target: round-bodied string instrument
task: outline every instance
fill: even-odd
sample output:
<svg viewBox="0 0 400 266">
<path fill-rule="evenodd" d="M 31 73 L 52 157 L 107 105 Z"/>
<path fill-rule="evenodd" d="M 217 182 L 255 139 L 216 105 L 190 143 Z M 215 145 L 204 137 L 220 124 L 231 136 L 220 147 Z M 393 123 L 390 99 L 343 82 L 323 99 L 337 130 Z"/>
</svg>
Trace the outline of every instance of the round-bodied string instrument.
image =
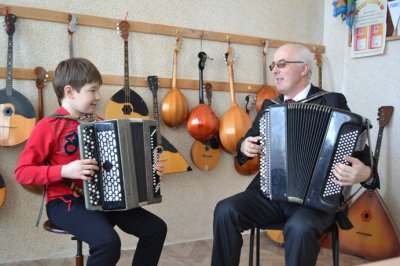
<svg viewBox="0 0 400 266">
<path fill-rule="evenodd" d="M 172 87 L 170 91 L 166 95 L 162 101 L 161 108 L 161 115 L 164 122 L 168 127 L 176 127 L 186 122 L 189 112 L 189 107 L 187 101 L 185 97 L 182 93 L 177 87 L 176 83 L 177 63 L 177 57 L 182 45 L 182 40 L 179 36 L 176 39 L 176 44 L 174 50 L 173 68 L 172 83 Z"/>
<path fill-rule="evenodd" d="M 266 61 L 266 57 L 267 55 L 269 42 L 265 40 L 264 46 L 262 52 L 263 72 L 263 85 L 260 89 L 257 94 L 256 105 L 256 111 L 258 112 L 261 110 L 262 104 L 265 99 L 272 99 L 278 96 L 278 93 L 274 87 L 268 85 L 267 82 L 267 74 Z"/>
<path fill-rule="evenodd" d="M 229 42 L 227 52 L 225 56 L 228 68 L 230 90 L 231 106 L 223 115 L 220 121 L 219 134 L 220 140 L 225 150 L 232 154 L 236 154 L 236 146 L 240 138 L 243 137 L 251 126 L 251 120 L 248 114 L 242 109 L 238 105 L 235 98 L 235 94 L 233 72 L 233 50 Z"/>
</svg>

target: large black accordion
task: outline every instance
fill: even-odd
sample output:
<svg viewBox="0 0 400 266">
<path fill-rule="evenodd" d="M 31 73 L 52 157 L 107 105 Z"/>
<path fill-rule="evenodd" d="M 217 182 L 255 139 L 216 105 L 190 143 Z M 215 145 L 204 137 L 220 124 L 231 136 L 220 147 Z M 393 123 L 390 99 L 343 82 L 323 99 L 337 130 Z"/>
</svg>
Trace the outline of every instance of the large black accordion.
<svg viewBox="0 0 400 266">
<path fill-rule="evenodd" d="M 337 163 L 349 164 L 344 159 L 344 155 L 352 155 L 356 151 L 364 149 L 367 139 L 368 120 L 354 113 L 326 106 L 308 103 L 296 103 L 270 106 L 260 118 L 260 141 L 263 146 L 260 158 L 260 182 L 261 190 L 267 197 L 275 201 L 290 202 L 299 204 L 327 212 L 335 212 L 340 205 L 343 188 L 333 182 L 334 177 L 333 168 Z"/>
<path fill-rule="evenodd" d="M 83 159 L 97 159 L 100 168 L 89 181 L 83 181 L 85 202 L 86 208 L 90 210 L 115 211 L 126 210 L 145 205 L 161 202 L 162 198 L 160 190 L 160 181 L 155 169 L 155 166 L 158 160 L 156 121 L 152 120 L 134 119 L 114 119 L 111 120 L 83 123 L 78 127 L 78 133 L 81 157 Z"/>
</svg>

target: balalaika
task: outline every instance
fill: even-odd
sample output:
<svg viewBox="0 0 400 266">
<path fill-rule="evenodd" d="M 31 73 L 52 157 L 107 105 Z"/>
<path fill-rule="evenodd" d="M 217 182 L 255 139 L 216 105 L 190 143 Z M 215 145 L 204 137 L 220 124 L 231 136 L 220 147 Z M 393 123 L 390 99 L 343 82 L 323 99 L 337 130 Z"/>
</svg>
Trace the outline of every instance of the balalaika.
<svg viewBox="0 0 400 266">
<path fill-rule="evenodd" d="M 368 120 L 351 112 L 325 106 L 308 103 L 296 103 L 270 106 L 260 118 L 260 130 L 261 142 L 263 146 L 260 158 L 260 183 L 262 191 L 270 200 L 296 203 L 327 212 L 335 212 L 340 205 L 343 188 L 333 182 L 333 167 L 338 163 L 349 164 L 344 159 L 344 155 L 352 155 L 356 151 L 364 149 L 367 139 Z"/>
<path fill-rule="evenodd" d="M 152 120 L 134 119 L 115 119 L 111 120 L 83 123 L 78 128 L 78 133 L 81 157 L 83 159 L 97 159 L 100 168 L 90 180 L 83 183 L 84 187 L 85 203 L 87 209 L 91 210 L 114 211 L 126 210 L 145 205 L 161 202 L 162 198 L 160 190 L 160 181 L 155 169 L 158 158 L 156 121 Z"/>
</svg>

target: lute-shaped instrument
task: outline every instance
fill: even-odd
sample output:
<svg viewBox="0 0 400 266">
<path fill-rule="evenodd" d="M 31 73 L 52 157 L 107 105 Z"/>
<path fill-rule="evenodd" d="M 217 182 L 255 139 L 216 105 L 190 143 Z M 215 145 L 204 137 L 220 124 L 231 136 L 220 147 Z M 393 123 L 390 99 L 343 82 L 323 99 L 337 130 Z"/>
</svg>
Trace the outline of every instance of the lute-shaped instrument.
<svg viewBox="0 0 400 266">
<path fill-rule="evenodd" d="M 183 40 L 179 36 L 176 39 L 176 44 L 174 49 L 173 62 L 172 86 L 171 90 L 167 93 L 162 102 L 161 107 L 161 115 L 164 122 L 168 127 L 176 127 L 186 122 L 189 112 L 189 107 L 186 99 L 182 92 L 178 89 L 176 85 L 177 65 L 178 54 L 181 48 Z"/>
<path fill-rule="evenodd" d="M 251 120 L 248 114 L 242 109 L 238 105 L 235 98 L 235 94 L 233 72 L 233 67 L 234 59 L 233 50 L 229 42 L 227 51 L 225 55 L 225 59 L 228 67 L 229 81 L 230 92 L 231 106 L 223 115 L 220 121 L 219 133 L 219 137 L 222 145 L 225 150 L 232 154 L 236 154 L 236 146 L 240 138 L 242 138 L 246 133 L 251 126 Z"/>
<path fill-rule="evenodd" d="M 203 72 L 207 56 L 205 52 L 201 52 L 198 54 L 199 60 L 199 105 L 194 108 L 191 112 L 187 120 L 187 129 L 190 135 L 195 139 L 199 141 L 207 141 L 214 137 L 217 133 L 219 128 L 219 120 L 218 118 L 210 107 L 210 106 L 204 103 L 203 90 L 204 92 L 203 83 Z"/>
<path fill-rule="evenodd" d="M 214 137 L 207 141 L 203 142 L 197 140 L 192 144 L 190 154 L 191 154 L 191 158 L 196 167 L 200 169 L 200 170 L 209 171 L 216 167 L 220 159 L 220 155 L 221 151 L 219 141 L 216 134 Z M 208 106 L 211 108 L 212 100 L 212 87 L 211 83 L 206 83 L 205 87 Z"/>
<path fill-rule="evenodd" d="M 260 165 L 260 157 L 257 153 L 256 157 L 250 158 L 244 164 L 240 165 L 235 155 L 234 161 L 234 164 L 236 171 L 242 175 L 253 175 L 259 171 Z M 249 95 L 248 94 L 245 98 L 246 102 L 246 106 L 245 108 L 247 113 L 249 114 L 250 110 L 253 109 L 256 102 L 256 100 L 253 96 Z"/>
<path fill-rule="evenodd" d="M 265 40 L 264 45 L 262 52 L 263 73 L 263 85 L 260 89 L 257 94 L 256 105 L 256 111 L 258 112 L 261 110 L 262 104 L 265 99 L 272 99 L 278 96 L 278 93 L 274 87 L 268 85 L 267 82 L 267 72 L 266 59 L 268 51 L 269 46 L 269 42 Z"/>
</svg>

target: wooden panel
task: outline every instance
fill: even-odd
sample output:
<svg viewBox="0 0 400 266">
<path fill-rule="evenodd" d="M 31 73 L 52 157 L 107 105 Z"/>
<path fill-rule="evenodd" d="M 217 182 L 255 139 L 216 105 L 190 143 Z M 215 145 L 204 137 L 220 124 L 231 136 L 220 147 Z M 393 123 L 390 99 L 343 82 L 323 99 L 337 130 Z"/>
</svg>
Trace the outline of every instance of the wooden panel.
<svg viewBox="0 0 400 266">
<path fill-rule="evenodd" d="M 33 69 L 13 68 L 13 79 L 28 80 L 36 80 L 36 76 Z M 262 84 L 240 83 L 235 83 L 235 92 L 252 93 L 256 93 L 262 86 Z M 102 74 L 103 84 L 108 85 L 117 85 L 124 86 L 124 77 L 120 75 Z M 198 90 L 198 80 L 182 79 L 177 79 L 177 87 L 184 89 Z M 147 77 L 141 77 L 129 76 L 129 82 L 130 86 L 135 87 L 148 87 Z M 225 82 L 215 81 L 209 81 L 205 80 L 204 83 L 211 82 L 214 91 L 225 91 L 229 92 L 229 83 Z M 158 79 L 160 84 L 159 85 L 160 88 L 171 88 L 172 82 L 172 78 L 160 77 Z M 0 67 L 0 78 L 6 78 L 6 68 Z M 48 71 L 48 79 L 46 80 L 52 81 L 54 75 L 54 71 Z"/>
<path fill-rule="evenodd" d="M 290 42 L 287 41 L 240 35 L 236 34 L 206 31 L 188 28 L 184 28 L 173 26 L 132 21 L 129 21 L 129 30 L 135 32 L 173 36 L 179 36 L 187 38 L 208 40 L 212 41 L 227 42 L 228 36 L 231 43 L 245 44 L 248 45 L 264 46 L 263 42 L 268 39 L 270 48 L 276 48 L 284 44 Z M 76 15 L 78 25 L 115 29 L 117 24 L 120 20 L 110 18 L 79 14 L 71 14 L 64 12 L 42 9 L 28 7 L 14 6 L 7 6 L 3 4 L 0 4 L 0 11 L 2 15 L 4 10 L 7 7 L 10 13 L 14 14 L 19 18 L 48 21 L 69 24 L 69 15 Z M 322 45 L 300 43 L 312 50 L 321 53 L 325 53 L 325 47 Z"/>
</svg>

